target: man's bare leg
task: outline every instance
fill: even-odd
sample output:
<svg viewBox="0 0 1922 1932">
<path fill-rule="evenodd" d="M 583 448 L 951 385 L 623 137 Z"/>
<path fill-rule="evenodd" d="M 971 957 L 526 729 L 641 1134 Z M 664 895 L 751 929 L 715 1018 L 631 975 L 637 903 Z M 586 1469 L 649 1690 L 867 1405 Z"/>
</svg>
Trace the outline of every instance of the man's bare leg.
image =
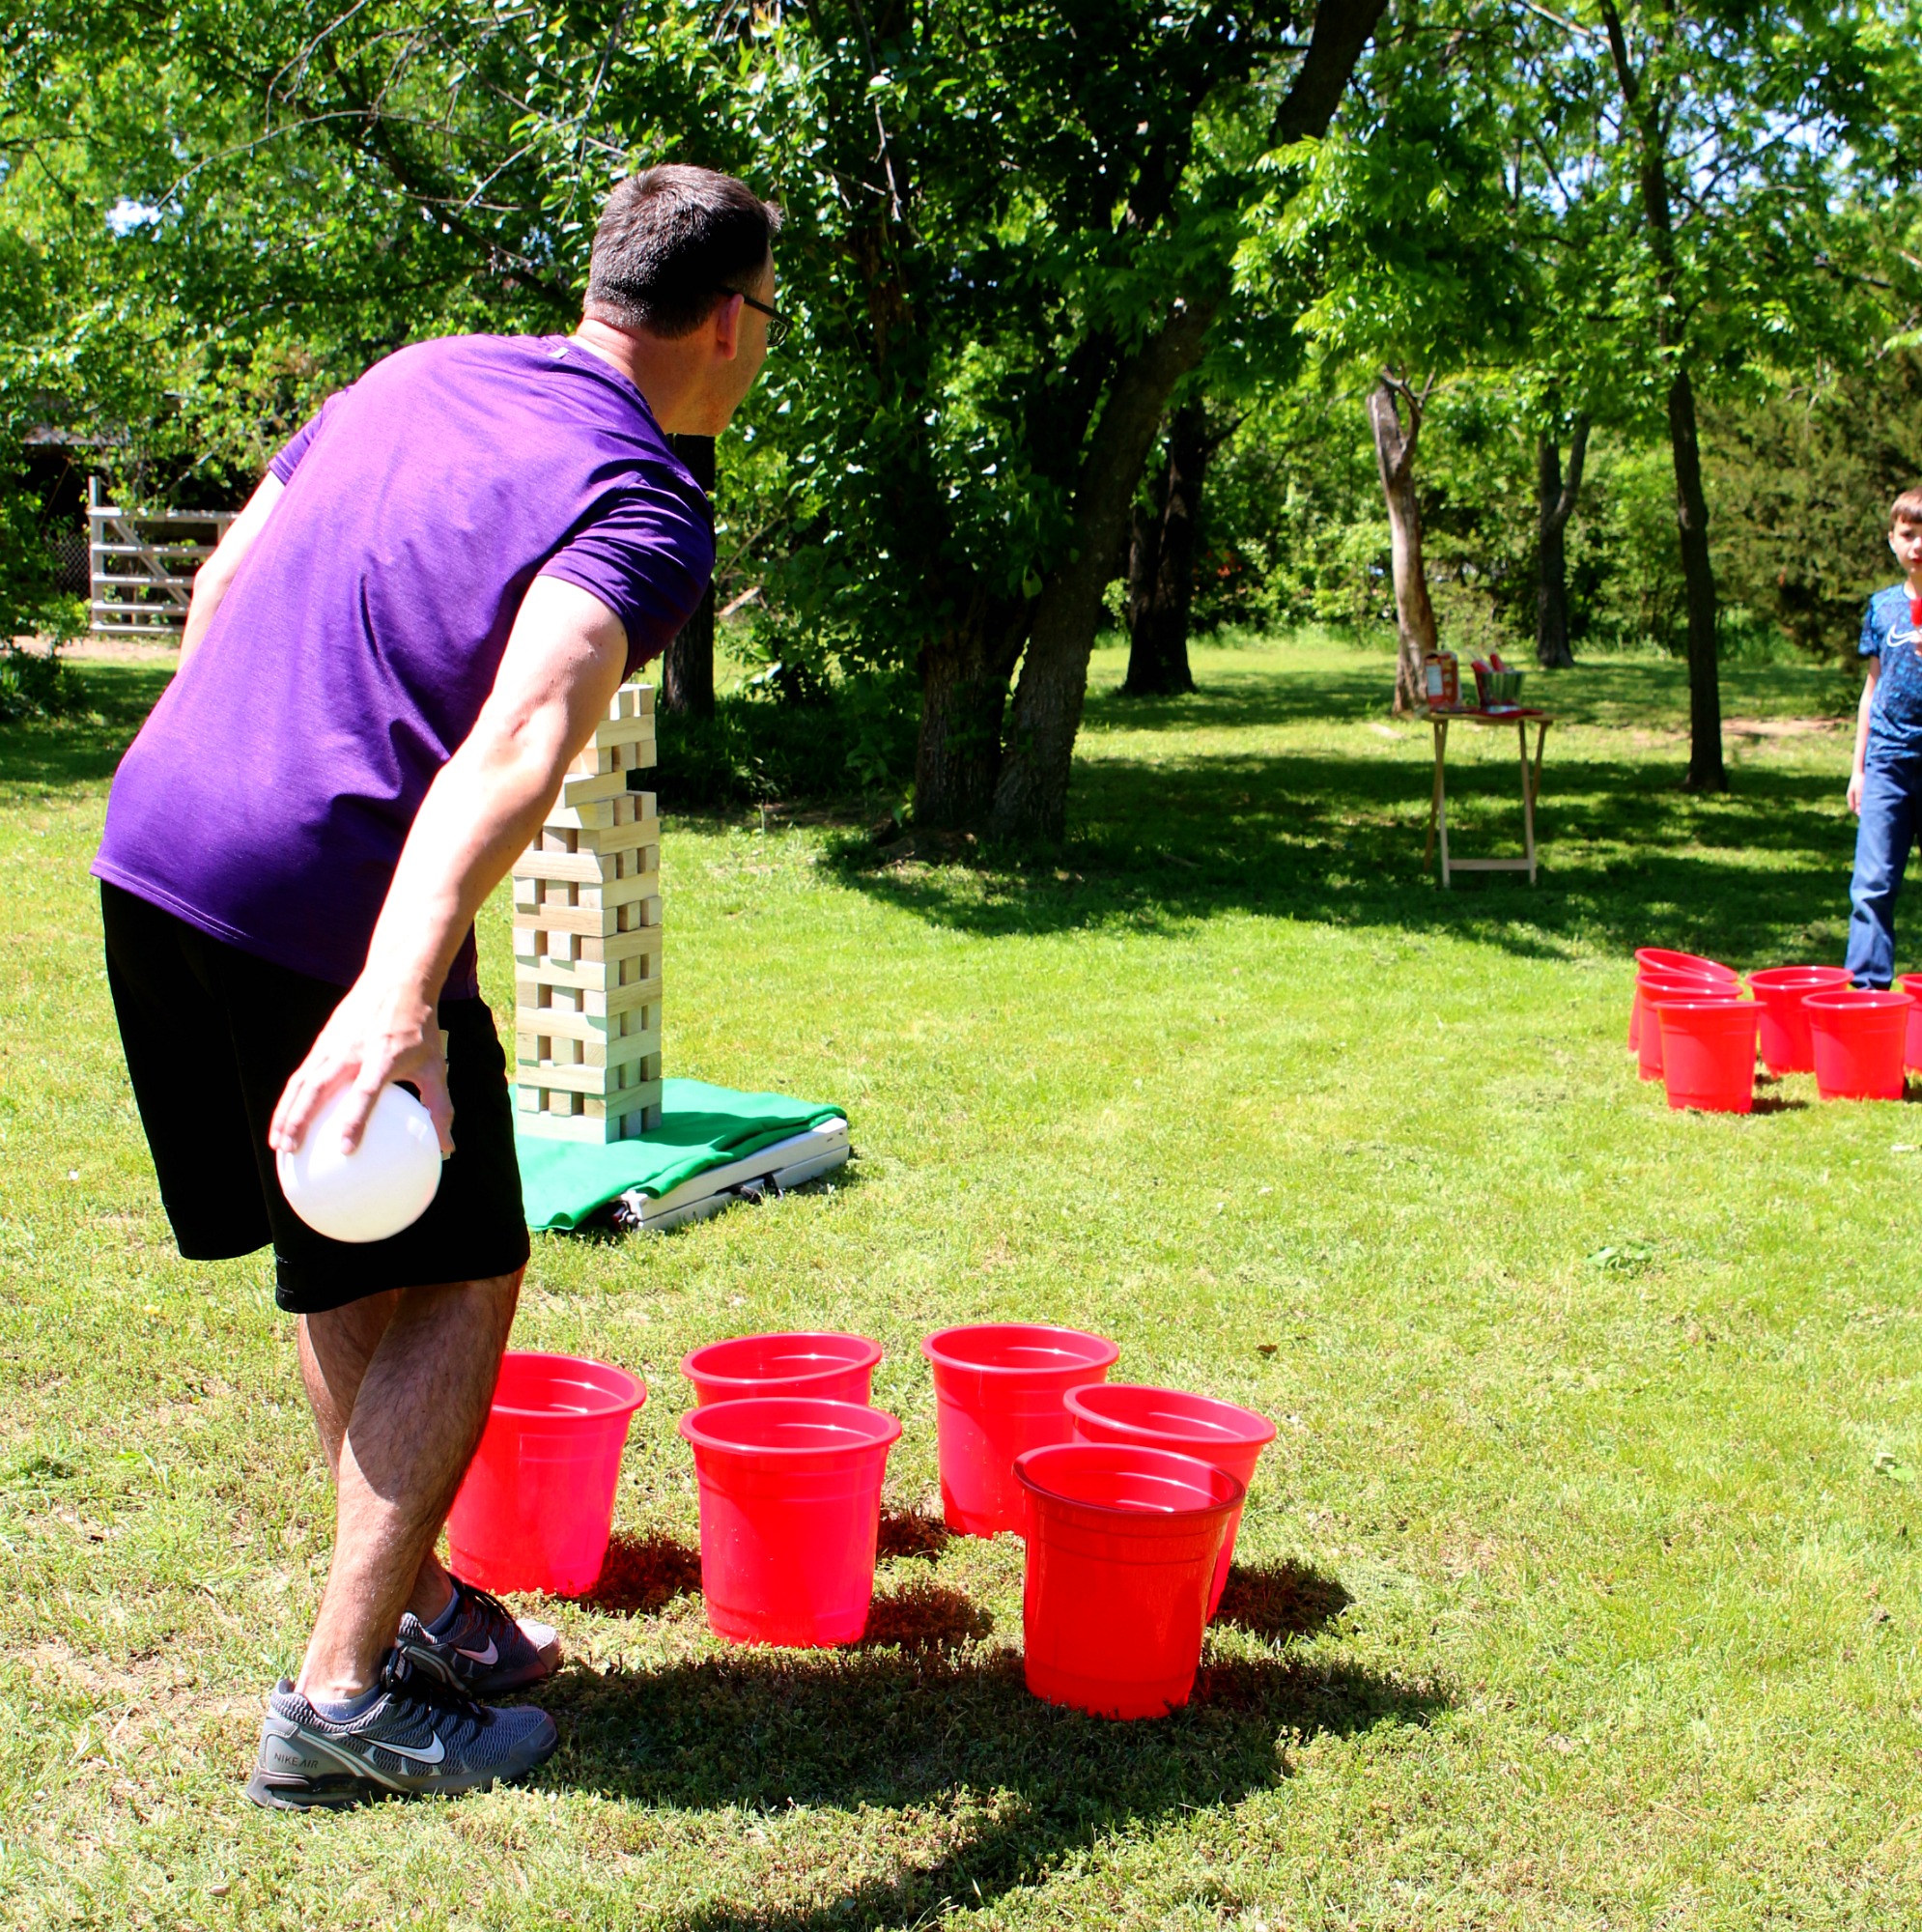
<svg viewBox="0 0 1922 1932">
<path fill-rule="evenodd" d="M 337 1518 L 333 1561 L 298 1684 L 305 1695 L 344 1702 L 373 1687 L 382 1654 L 391 1643 L 486 1421 L 519 1294 L 521 1270 L 505 1277 L 402 1290 L 364 1364 L 336 1451 Z M 306 1326 L 323 1397 L 314 1405 L 325 1442 L 328 1413 L 337 1419 L 355 1334 L 363 1340 L 380 1316 L 371 1309 L 355 1322 L 312 1317 Z"/>
<path fill-rule="evenodd" d="M 333 1481 L 338 1485 L 342 1444 L 364 1373 L 399 1304 L 400 1290 L 374 1294 L 324 1314 L 300 1317 L 297 1325 L 298 1353 L 303 1383 Z M 425 1624 L 432 1624 L 447 1608 L 453 1585 L 431 1542 L 406 1606 Z"/>
</svg>

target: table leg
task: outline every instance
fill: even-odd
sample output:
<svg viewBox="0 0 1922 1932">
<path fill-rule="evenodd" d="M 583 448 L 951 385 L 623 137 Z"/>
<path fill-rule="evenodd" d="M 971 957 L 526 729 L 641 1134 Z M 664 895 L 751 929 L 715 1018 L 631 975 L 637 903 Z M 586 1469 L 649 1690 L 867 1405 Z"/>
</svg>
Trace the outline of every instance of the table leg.
<svg viewBox="0 0 1922 1932">
<path fill-rule="evenodd" d="M 1434 747 L 1434 768 L 1429 815 L 1424 856 L 1424 867 L 1425 873 L 1432 859 L 1436 835 L 1437 815 L 1441 806 L 1443 791 L 1443 753 L 1445 724 L 1439 720 L 1431 720 Z"/>
<path fill-rule="evenodd" d="M 1539 802 L 1540 790 L 1543 740 L 1550 721 L 1544 719 L 1538 722 L 1532 790 L 1535 800 Z"/>
<path fill-rule="evenodd" d="M 1436 722 L 1436 756 L 1434 810 L 1439 838 L 1441 875 L 1444 888 L 1450 887 L 1451 881 L 1444 772 L 1448 724 L 1446 720 Z"/>
<path fill-rule="evenodd" d="M 1524 846 L 1528 875 L 1531 885 L 1535 884 L 1537 868 L 1533 815 L 1535 783 L 1531 774 L 1527 741 L 1527 722 L 1522 720 L 1518 722 L 1518 741 L 1521 785 L 1524 810 Z"/>
</svg>

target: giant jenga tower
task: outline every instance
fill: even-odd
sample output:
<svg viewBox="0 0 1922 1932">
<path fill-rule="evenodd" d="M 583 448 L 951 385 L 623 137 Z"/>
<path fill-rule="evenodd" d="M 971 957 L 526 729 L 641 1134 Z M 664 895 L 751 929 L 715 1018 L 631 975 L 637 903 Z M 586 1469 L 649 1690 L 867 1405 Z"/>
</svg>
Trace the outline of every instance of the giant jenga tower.
<svg viewBox="0 0 1922 1932">
<path fill-rule="evenodd" d="M 632 683 L 621 687 L 590 745 L 573 764 L 539 838 L 514 866 L 518 1129 L 523 1134 L 595 1142 L 631 1138 L 659 1124 L 661 1112 L 661 912 L 658 820 L 653 793 L 630 790 L 629 774 L 655 764 L 653 689 Z"/>
</svg>

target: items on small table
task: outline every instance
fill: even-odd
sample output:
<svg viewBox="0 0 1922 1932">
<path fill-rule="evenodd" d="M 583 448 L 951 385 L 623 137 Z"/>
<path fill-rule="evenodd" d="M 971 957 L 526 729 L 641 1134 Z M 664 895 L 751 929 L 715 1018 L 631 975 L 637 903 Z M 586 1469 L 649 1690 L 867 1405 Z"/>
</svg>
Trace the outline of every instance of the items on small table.
<svg viewBox="0 0 1922 1932">
<path fill-rule="evenodd" d="M 1533 811 L 1540 790 L 1543 740 L 1552 717 L 1544 712 L 1512 704 L 1491 703 L 1476 708 L 1430 706 L 1427 712 L 1434 738 L 1434 772 L 1425 866 L 1432 859 L 1438 837 L 1442 885 L 1450 886 L 1452 870 L 1525 870 L 1532 885 L 1536 881 L 1537 858 Z M 1445 782 L 1445 761 L 1449 724 L 1457 720 L 1484 725 L 1514 724 L 1517 729 L 1523 810 L 1524 857 L 1517 859 L 1463 859 L 1450 857 Z M 1528 744 L 1528 727 L 1531 721 L 1538 725 L 1532 766 Z"/>
</svg>

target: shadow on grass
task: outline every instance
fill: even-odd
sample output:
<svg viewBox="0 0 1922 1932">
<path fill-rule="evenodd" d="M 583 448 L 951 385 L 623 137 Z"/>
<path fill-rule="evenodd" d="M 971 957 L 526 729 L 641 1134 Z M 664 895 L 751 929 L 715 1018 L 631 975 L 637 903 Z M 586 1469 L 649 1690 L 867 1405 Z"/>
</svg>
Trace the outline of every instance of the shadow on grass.
<svg viewBox="0 0 1922 1932">
<path fill-rule="evenodd" d="M 1305 1566 L 1287 1562 L 1272 1565 L 1231 1566 L 1215 1619 L 1273 1642 L 1313 1634 L 1341 1615 L 1353 1600 L 1339 1580 Z"/>
<path fill-rule="evenodd" d="M 611 1538 L 602 1571 L 593 1588 L 581 1601 L 585 1606 L 605 1613 L 629 1616 L 653 1614 L 678 1596 L 698 1593 L 701 1579 L 699 1548 L 665 1535 L 637 1537 L 617 1533 Z"/>
<path fill-rule="evenodd" d="M 639 1674 L 564 1671 L 542 1701 L 563 1721 L 563 1749 L 542 1777 L 638 1804 L 681 1807 L 948 1807 L 950 1827 L 925 1863 L 908 1860 L 885 1875 L 850 1878 L 837 1897 L 786 1904 L 774 1899 L 695 1907 L 676 1922 L 688 1932 L 824 1932 L 831 1926 L 919 1923 L 950 1901 L 975 1908 L 1045 1878 L 1060 1861 L 1116 1833 L 1145 1831 L 1198 1807 L 1230 1806 L 1287 1776 L 1287 1748 L 1317 1736 L 1427 1722 L 1444 1701 L 1435 1691 L 1347 1667 L 1267 1660 L 1218 1663 L 1204 1669 L 1190 1706 L 1161 1720 L 1117 1724 L 1045 1704 L 1026 1691 L 1018 1659 L 929 1645 L 911 1655 L 874 1643 L 845 1653 L 752 1652 Z"/>
<path fill-rule="evenodd" d="M 1534 889 L 1519 874 L 1463 877 L 1444 891 L 1422 858 L 1429 795 L 1427 761 L 1328 753 L 1230 754 L 1146 761 L 1103 756 L 1077 766 L 1068 846 L 1048 858 L 981 847 L 955 860 L 914 838 L 881 848 L 853 836 L 836 842 L 829 860 L 846 885 L 934 923 L 985 936 L 1105 928 L 1172 930 L 1229 912 L 1256 913 L 1337 925 L 1473 936 L 1525 956 L 1559 957 L 1576 944 L 1626 957 L 1636 946 L 1658 942 L 1748 964 L 1840 951 L 1854 832 L 1841 808 L 1838 778 L 1761 763 L 1741 771 L 1737 792 L 1712 798 L 1681 793 L 1666 766 L 1601 758 L 1550 768 L 1537 817 L 1543 876 Z M 1451 771 L 1451 836 L 1461 857 L 1518 852 L 1521 806 L 1513 766 L 1492 762 Z"/>
<path fill-rule="evenodd" d="M 0 789 L 33 792 L 109 780 L 131 740 L 171 678 L 172 666 L 156 663 L 70 665 L 68 673 L 79 686 L 79 704 L 71 714 L 58 719 L 26 721 L 0 727 Z"/>
</svg>

